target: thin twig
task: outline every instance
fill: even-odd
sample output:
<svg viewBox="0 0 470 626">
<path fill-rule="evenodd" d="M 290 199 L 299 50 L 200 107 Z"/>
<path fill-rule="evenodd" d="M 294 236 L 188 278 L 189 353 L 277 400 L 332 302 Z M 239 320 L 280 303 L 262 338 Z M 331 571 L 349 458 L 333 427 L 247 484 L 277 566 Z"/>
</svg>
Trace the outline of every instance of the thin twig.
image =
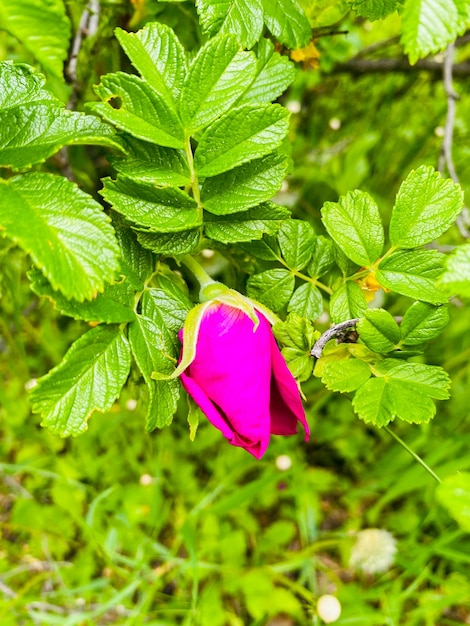
<svg viewBox="0 0 470 626">
<path fill-rule="evenodd" d="M 456 66 L 453 64 L 455 48 L 454 42 L 447 47 L 443 67 L 443 79 L 445 91 L 447 99 L 447 110 L 444 133 L 438 165 L 438 169 L 442 174 L 446 170 L 451 178 L 455 183 L 459 184 L 459 179 L 454 164 L 452 156 L 456 110 L 456 102 L 459 98 L 458 94 L 455 92 L 453 84 L 453 75 Z M 470 233 L 468 227 L 470 221 L 469 210 L 465 205 L 455 224 L 464 238 L 470 238 Z"/>
<path fill-rule="evenodd" d="M 383 429 L 390 434 L 413 458 L 432 476 L 436 482 L 441 483 L 441 479 L 437 475 L 425 462 L 421 457 L 417 454 L 397 435 L 386 425 Z"/>
<path fill-rule="evenodd" d="M 74 88 L 66 108 L 73 109 L 77 101 L 80 84 L 77 73 L 78 58 L 84 39 L 95 35 L 98 29 L 99 23 L 100 4 L 99 0 L 89 0 L 81 16 L 78 28 L 72 43 L 69 61 L 66 69 L 66 73 L 72 83 Z"/>
<path fill-rule="evenodd" d="M 323 350 L 327 342 L 334 337 L 340 334 L 345 330 L 353 327 L 359 322 L 359 318 L 355 318 L 340 323 L 333 326 L 323 333 L 314 345 L 311 351 L 311 355 L 317 358 L 321 357 Z"/>
<path fill-rule="evenodd" d="M 408 73 L 424 71 L 441 76 L 443 69 L 443 63 L 430 59 L 424 59 L 420 60 L 414 65 L 410 64 L 407 57 L 403 56 L 395 58 L 384 58 L 375 60 L 356 57 L 351 59 L 347 62 L 338 64 L 333 68 L 332 73 L 347 73 L 355 75 L 362 75 L 372 73 Z M 459 77 L 465 78 L 470 76 L 470 62 L 463 62 L 453 66 L 453 74 L 456 78 Z"/>
</svg>

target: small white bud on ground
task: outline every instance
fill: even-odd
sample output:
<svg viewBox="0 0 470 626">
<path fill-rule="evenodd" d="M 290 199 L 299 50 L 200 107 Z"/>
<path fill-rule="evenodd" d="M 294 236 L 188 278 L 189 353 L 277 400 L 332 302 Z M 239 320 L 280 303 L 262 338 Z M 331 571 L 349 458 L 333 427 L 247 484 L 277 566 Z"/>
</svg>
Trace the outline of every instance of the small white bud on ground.
<svg viewBox="0 0 470 626">
<path fill-rule="evenodd" d="M 317 604 L 317 612 L 319 617 L 327 624 L 332 623 L 338 620 L 341 614 L 341 605 L 339 601 L 336 596 L 330 594 L 326 594 L 319 597 Z"/>
<path fill-rule="evenodd" d="M 275 464 L 278 470 L 285 471 L 291 468 L 292 464 L 292 462 L 291 458 L 287 455 L 278 455 L 280 456 L 276 457 Z"/>
<path fill-rule="evenodd" d="M 153 477 L 151 475 L 147 474 L 144 474 L 140 477 L 139 481 L 141 485 L 146 486 L 150 485 L 153 481 Z"/>
<path fill-rule="evenodd" d="M 300 112 L 301 108 L 301 104 L 299 101 L 291 100 L 286 103 L 286 107 L 290 112 L 295 114 Z"/>
<path fill-rule="evenodd" d="M 333 130 L 339 130 L 341 127 L 341 120 L 338 118 L 334 117 L 329 120 L 329 127 Z"/>
<path fill-rule="evenodd" d="M 133 399 L 129 399 L 126 403 L 126 409 L 130 411 L 132 411 L 136 409 L 137 405 L 137 400 Z"/>
<path fill-rule="evenodd" d="M 374 574 L 384 572 L 390 568 L 393 564 L 395 554 L 397 550 L 396 541 L 392 534 L 385 530 L 373 528 L 359 531 L 356 536 L 356 542 L 352 549 L 350 559 L 350 566 L 367 574 Z"/>
</svg>

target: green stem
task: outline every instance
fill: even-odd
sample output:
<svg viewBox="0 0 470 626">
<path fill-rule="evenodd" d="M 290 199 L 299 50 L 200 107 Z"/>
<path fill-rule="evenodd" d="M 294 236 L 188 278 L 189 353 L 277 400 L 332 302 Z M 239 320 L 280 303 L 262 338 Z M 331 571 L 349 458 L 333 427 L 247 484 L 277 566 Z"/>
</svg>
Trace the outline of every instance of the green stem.
<svg viewBox="0 0 470 626">
<path fill-rule="evenodd" d="M 194 165 L 194 160 L 191 145 L 190 137 L 188 136 L 185 143 L 185 152 L 187 160 L 190 173 L 191 190 L 194 198 L 197 203 L 199 208 L 202 214 L 202 208 L 200 196 L 199 183 L 196 171 Z"/>
<path fill-rule="evenodd" d="M 281 257 L 276 257 L 279 262 L 285 267 L 294 275 L 298 277 L 307 282 L 310 282 L 330 295 L 333 293 L 332 289 L 322 283 L 316 279 L 306 275 L 299 271 L 291 268 L 289 266 Z"/>
<path fill-rule="evenodd" d="M 413 457 L 438 483 L 442 482 L 435 472 L 427 465 L 423 459 L 412 450 L 408 446 L 401 438 L 392 431 L 389 427 L 385 426 L 384 429 Z"/>
<path fill-rule="evenodd" d="M 218 283 L 212 279 L 206 272 L 200 264 L 191 256 L 191 255 L 187 254 L 179 257 L 178 261 L 187 267 L 192 273 L 195 277 L 199 283 L 202 289 L 207 286 L 213 284 Z"/>
</svg>

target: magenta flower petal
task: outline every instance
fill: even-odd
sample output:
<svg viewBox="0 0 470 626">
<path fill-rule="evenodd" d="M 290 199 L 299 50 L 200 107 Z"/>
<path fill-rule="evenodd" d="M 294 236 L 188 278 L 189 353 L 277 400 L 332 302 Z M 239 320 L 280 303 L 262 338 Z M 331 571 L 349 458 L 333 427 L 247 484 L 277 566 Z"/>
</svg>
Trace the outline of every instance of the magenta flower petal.
<svg viewBox="0 0 470 626">
<path fill-rule="evenodd" d="M 271 434 L 295 434 L 298 420 L 303 424 L 308 436 L 308 430 L 297 385 L 289 371 L 275 341 L 268 321 L 258 312 L 259 323 L 255 330 L 253 321 L 240 309 L 214 301 L 205 311 L 201 323 L 197 340 L 196 355 L 193 361 L 181 376 L 182 385 L 215 427 L 219 429 L 232 445 L 241 446 L 257 458 L 261 457 L 267 449 Z"/>
</svg>

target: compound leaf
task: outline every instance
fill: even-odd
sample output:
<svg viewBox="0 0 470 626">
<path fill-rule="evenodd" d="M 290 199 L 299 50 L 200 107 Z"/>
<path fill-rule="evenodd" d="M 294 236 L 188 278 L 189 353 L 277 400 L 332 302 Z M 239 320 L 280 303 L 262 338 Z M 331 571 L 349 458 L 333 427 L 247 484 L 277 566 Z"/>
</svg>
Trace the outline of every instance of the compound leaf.
<svg viewBox="0 0 470 626">
<path fill-rule="evenodd" d="M 419 345 L 434 338 L 440 334 L 449 321 L 449 314 L 446 306 L 436 306 L 423 302 L 414 302 L 406 312 L 400 324 L 401 343 L 405 345 Z"/>
<path fill-rule="evenodd" d="M 366 383 L 371 375 L 370 367 L 363 361 L 356 359 L 342 359 L 328 362 L 323 371 L 321 380 L 328 389 L 342 393 L 354 391 Z"/>
<path fill-rule="evenodd" d="M 323 300 L 321 292 L 316 286 L 311 283 L 305 283 L 294 291 L 293 295 L 290 300 L 288 306 L 288 311 L 293 312 L 306 319 L 311 320 L 316 320 L 323 312 Z"/>
<path fill-rule="evenodd" d="M 364 316 L 357 324 L 357 330 L 362 341 L 370 350 L 380 353 L 385 353 L 394 350 L 400 339 L 400 329 L 397 323 L 389 312 L 383 309 L 373 309 L 364 311 Z"/>
<path fill-rule="evenodd" d="M 262 0 L 264 11 L 264 20 L 267 27 L 274 37 L 281 43 L 292 49 L 297 49 L 305 46 L 309 43 L 311 36 L 311 29 L 308 19 L 299 3 L 295 0 L 278 0 L 274 2 L 271 0 Z"/>
<path fill-rule="evenodd" d="M 313 227 L 307 222 L 302 220 L 289 220 L 282 225 L 278 235 L 278 240 L 282 255 L 290 269 L 300 270 L 304 268 L 311 259 L 316 237 Z"/>
</svg>

